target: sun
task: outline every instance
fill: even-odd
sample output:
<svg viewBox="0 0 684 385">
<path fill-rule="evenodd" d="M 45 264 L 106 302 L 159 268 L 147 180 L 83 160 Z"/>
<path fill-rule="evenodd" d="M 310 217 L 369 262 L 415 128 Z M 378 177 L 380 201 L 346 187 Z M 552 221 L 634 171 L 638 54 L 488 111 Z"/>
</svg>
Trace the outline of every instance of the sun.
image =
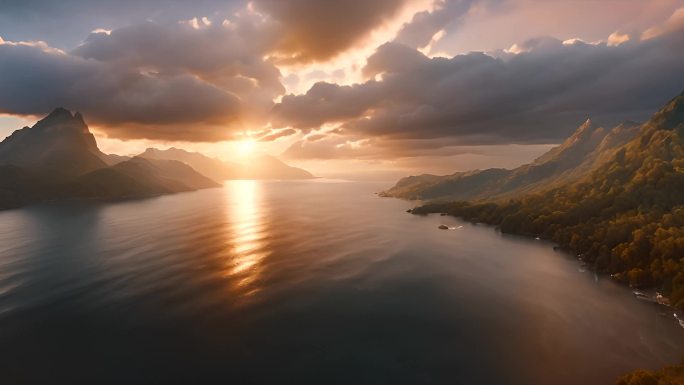
<svg viewBox="0 0 684 385">
<path fill-rule="evenodd" d="M 238 152 L 241 156 L 245 156 L 249 155 L 253 153 L 256 147 L 256 143 L 257 142 L 252 139 L 245 139 L 238 142 L 237 143 L 237 148 Z"/>
</svg>

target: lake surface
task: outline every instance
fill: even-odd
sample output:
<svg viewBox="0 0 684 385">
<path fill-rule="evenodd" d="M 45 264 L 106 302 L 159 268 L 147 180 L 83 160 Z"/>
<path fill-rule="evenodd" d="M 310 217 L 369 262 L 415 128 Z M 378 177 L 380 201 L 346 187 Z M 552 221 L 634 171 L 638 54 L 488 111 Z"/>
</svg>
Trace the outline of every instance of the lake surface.
<svg viewBox="0 0 684 385">
<path fill-rule="evenodd" d="M 612 384 L 617 375 L 639 367 L 652 368 L 679 361 L 684 353 L 684 329 L 655 305 L 636 300 L 629 290 L 581 269 L 577 261 L 552 249 L 551 243 L 502 235 L 490 227 L 464 223 L 455 218 L 435 216 L 420 217 L 404 213 L 413 203 L 373 196 L 387 184 L 319 180 L 302 182 L 230 181 L 220 188 L 149 199 L 106 204 L 48 204 L 0 213 L 0 384 L 286 384 Z M 452 231 L 437 230 L 439 224 L 451 225 Z"/>
</svg>

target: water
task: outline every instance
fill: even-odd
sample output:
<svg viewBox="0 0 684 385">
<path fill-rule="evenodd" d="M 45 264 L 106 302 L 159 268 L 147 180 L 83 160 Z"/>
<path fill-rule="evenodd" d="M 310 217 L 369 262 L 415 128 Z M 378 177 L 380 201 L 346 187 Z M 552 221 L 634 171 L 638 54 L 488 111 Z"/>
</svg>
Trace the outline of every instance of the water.
<svg viewBox="0 0 684 385">
<path fill-rule="evenodd" d="M 48 204 L 0 213 L 0 383 L 5 384 L 176 384 L 189 383 L 274 384 L 612 384 L 617 375 L 639 367 L 652 368 L 679 361 L 684 353 L 684 331 L 655 305 L 636 300 L 629 290 L 582 270 L 575 260 L 555 251 L 545 242 L 501 235 L 490 227 L 471 225 L 449 217 L 417 217 L 404 212 L 412 203 L 372 195 L 386 185 L 318 180 L 306 182 L 233 181 L 220 188 L 149 199 L 108 204 Z M 454 230 L 437 230 L 439 224 L 446 224 Z"/>
</svg>

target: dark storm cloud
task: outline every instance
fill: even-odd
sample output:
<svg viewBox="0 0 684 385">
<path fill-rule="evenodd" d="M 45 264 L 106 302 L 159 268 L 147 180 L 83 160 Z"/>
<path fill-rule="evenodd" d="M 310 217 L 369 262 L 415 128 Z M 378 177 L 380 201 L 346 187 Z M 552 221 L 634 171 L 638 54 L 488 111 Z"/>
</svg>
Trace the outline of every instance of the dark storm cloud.
<svg viewBox="0 0 684 385">
<path fill-rule="evenodd" d="M 461 143 L 525 143 L 558 142 L 588 117 L 606 125 L 627 119 L 644 120 L 667 100 L 684 89 L 684 37 L 682 27 L 649 40 L 632 41 L 616 46 L 586 44 L 581 42 L 566 44 L 554 39 L 540 39 L 519 46 L 528 51 L 516 55 L 501 53 L 497 57 L 476 53 L 447 58 L 428 58 L 409 47 L 395 43 L 384 44 L 369 60 L 364 73 L 373 80 L 352 86 L 318 83 L 305 94 L 285 96 L 273 110 L 272 123 L 276 126 L 290 126 L 306 130 L 327 122 L 340 122 L 348 135 L 372 138 L 407 139 L 455 138 Z M 381 80 L 372 79 L 380 74 Z"/>
<path fill-rule="evenodd" d="M 334 1 L 308 0 L 254 0 L 256 9 L 269 15 L 284 27 L 278 43 L 278 52 L 285 55 L 288 61 L 303 62 L 322 60 L 328 59 L 349 48 L 367 36 L 368 32 L 376 28 L 396 14 L 404 4 L 406 0 L 356 0 Z"/>
</svg>

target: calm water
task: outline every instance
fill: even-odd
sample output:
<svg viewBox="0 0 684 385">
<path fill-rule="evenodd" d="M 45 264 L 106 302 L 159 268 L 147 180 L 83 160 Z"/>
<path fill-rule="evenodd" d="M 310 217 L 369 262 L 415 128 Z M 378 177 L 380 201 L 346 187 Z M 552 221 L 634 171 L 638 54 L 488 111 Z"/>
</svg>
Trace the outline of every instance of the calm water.
<svg viewBox="0 0 684 385">
<path fill-rule="evenodd" d="M 552 250 L 549 243 L 502 235 L 488 227 L 471 225 L 443 216 L 417 217 L 404 212 L 412 203 L 375 197 L 384 184 L 323 181 L 300 182 L 235 181 L 214 189 L 138 201 L 99 205 L 44 205 L 0 213 L 0 384 L 170 384 L 193 383 L 268 384 L 612 384 L 616 375 L 638 367 L 655 367 L 678 361 L 684 354 L 684 330 L 654 305 L 636 300 L 629 290 L 580 270 L 576 261 Z M 460 228 L 444 231 L 436 229 L 441 223 Z"/>
</svg>

